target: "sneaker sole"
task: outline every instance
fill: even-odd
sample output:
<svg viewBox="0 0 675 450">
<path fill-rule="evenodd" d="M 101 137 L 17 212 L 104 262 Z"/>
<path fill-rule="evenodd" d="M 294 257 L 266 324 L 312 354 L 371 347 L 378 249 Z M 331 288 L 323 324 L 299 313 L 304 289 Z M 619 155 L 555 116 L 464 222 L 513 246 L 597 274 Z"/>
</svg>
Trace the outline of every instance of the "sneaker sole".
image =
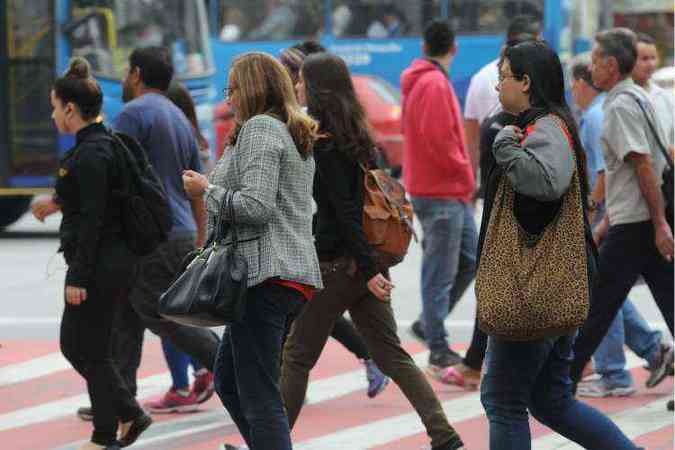
<svg viewBox="0 0 675 450">
<path fill-rule="evenodd" d="M 148 410 L 148 411 L 154 414 L 160 414 L 183 413 L 189 413 L 198 411 L 199 409 L 198 405 L 188 405 L 178 406 L 167 408 L 158 409 L 145 406 Z"/>
<path fill-rule="evenodd" d="M 617 388 L 610 391 L 604 392 L 603 393 L 592 391 L 586 391 L 578 390 L 577 395 L 582 397 L 595 398 L 620 397 L 626 397 L 631 396 L 638 391 L 634 388 Z"/>
<path fill-rule="evenodd" d="M 213 396 L 215 392 L 215 388 L 211 387 L 197 396 L 197 404 L 201 404 L 207 401 Z"/>
<path fill-rule="evenodd" d="M 669 367 L 673 362 L 675 355 L 672 347 L 663 355 L 664 363 L 659 366 L 653 374 L 653 380 L 651 376 L 646 382 L 645 386 L 649 389 L 653 388 L 659 385 L 667 376 Z"/>
</svg>

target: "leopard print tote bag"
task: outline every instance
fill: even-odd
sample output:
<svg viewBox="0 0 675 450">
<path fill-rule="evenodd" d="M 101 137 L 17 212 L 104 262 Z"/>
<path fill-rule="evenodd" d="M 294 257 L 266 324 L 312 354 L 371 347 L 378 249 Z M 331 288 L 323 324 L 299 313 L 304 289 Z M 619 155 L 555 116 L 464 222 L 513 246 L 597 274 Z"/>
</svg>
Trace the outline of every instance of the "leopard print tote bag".
<svg viewBox="0 0 675 450">
<path fill-rule="evenodd" d="M 501 179 L 490 218 L 476 278 L 477 313 L 480 327 L 486 334 L 506 340 L 519 341 L 535 340 L 551 336 L 560 336 L 572 333 L 585 322 L 588 315 L 590 297 L 582 197 L 575 158 L 575 168 L 570 187 L 563 197 L 561 208 L 555 219 L 547 225 L 541 234 L 534 236 L 526 232 L 519 224 L 514 214 L 514 191 L 505 175 Z"/>
</svg>

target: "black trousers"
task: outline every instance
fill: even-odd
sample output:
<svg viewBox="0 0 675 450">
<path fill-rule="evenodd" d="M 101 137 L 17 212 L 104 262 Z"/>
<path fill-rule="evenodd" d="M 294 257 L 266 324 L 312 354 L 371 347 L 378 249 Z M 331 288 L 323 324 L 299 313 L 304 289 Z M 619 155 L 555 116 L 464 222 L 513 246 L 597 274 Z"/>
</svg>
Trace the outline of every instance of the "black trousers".
<svg viewBox="0 0 675 450">
<path fill-rule="evenodd" d="M 135 419 L 143 412 L 134 398 L 134 394 L 121 374 L 112 352 L 115 341 L 114 322 L 121 308 L 127 300 L 128 290 L 127 286 L 114 286 L 109 283 L 93 283 L 88 289 L 87 300 L 80 305 L 65 304 L 61 325 L 60 343 L 62 353 L 80 375 L 85 379 L 94 412 L 93 424 L 94 428 L 91 441 L 100 445 L 109 445 L 116 441 L 118 421 L 126 422 Z"/>
<path fill-rule="evenodd" d="M 571 370 L 572 381 L 578 382 L 584 368 L 602 340 L 631 289 L 640 275 L 642 275 L 672 335 L 673 332 L 673 310 L 674 286 L 673 263 L 665 260 L 658 251 L 654 243 L 655 235 L 651 221 L 611 226 L 599 250 L 599 270 L 598 277 L 592 297 L 589 317 L 581 329 L 574 346 L 574 359 Z"/>
<path fill-rule="evenodd" d="M 142 259 L 137 268 L 137 275 L 129 299 L 133 309 L 140 318 L 142 324 L 158 336 L 169 339 L 175 347 L 199 361 L 204 367 L 212 371 L 220 340 L 214 332 L 208 329 L 181 325 L 161 317 L 158 312 L 159 297 L 170 286 L 177 274 L 182 268 L 182 264 L 185 258 L 194 248 L 194 236 L 188 234 L 170 240 L 162 244 L 151 254 Z M 131 330 L 132 336 L 135 331 Z"/>
</svg>

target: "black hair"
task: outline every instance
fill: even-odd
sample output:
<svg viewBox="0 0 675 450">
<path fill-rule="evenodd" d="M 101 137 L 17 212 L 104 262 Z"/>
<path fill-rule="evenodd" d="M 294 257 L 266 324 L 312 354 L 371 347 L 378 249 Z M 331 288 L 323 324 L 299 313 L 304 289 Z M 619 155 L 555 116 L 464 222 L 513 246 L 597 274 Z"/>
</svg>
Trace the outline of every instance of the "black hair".
<svg viewBox="0 0 675 450">
<path fill-rule="evenodd" d="M 131 54 L 129 58 L 129 66 L 130 70 L 138 68 L 140 72 L 140 77 L 146 87 L 156 89 L 165 92 L 168 88 L 173 77 L 174 71 L 171 54 L 166 47 L 145 47 L 143 48 L 136 48 Z"/>
<path fill-rule="evenodd" d="M 600 32 L 596 36 L 596 42 L 600 45 L 602 53 L 607 57 L 614 57 L 617 62 L 619 71 L 622 76 L 627 76 L 631 73 L 637 61 L 637 38 L 635 34 L 632 30 L 625 28 L 616 28 Z"/>
<path fill-rule="evenodd" d="M 530 78 L 529 101 L 532 108 L 540 109 L 558 116 L 565 124 L 572 140 L 577 163 L 577 169 L 580 180 L 584 204 L 589 192 L 585 152 L 579 136 L 577 126 L 565 98 L 565 88 L 563 68 L 559 58 L 555 51 L 543 41 L 529 41 L 505 49 L 500 65 L 507 59 L 514 77 L 520 80 L 526 75 Z"/>
<path fill-rule="evenodd" d="M 507 29 L 506 36 L 506 46 L 514 46 L 520 43 L 530 40 L 535 40 L 542 32 L 540 19 L 531 15 L 519 15 L 511 20 Z"/>
<path fill-rule="evenodd" d="M 88 121 L 96 118 L 100 113 L 103 102 L 103 96 L 102 91 L 98 83 L 91 75 L 91 69 L 89 64 L 84 58 L 78 57 L 71 59 L 69 67 L 66 73 L 61 77 L 56 79 L 53 88 L 54 95 L 61 100 L 62 104 L 72 103 L 76 105 L 83 120 Z"/>
<path fill-rule="evenodd" d="M 432 57 L 437 57 L 447 55 L 453 47 L 455 42 L 455 34 L 448 21 L 440 19 L 434 19 L 426 25 L 423 34 L 427 56 Z"/>
<path fill-rule="evenodd" d="M 642 43 L 650 45 L 656 45 L 656 40 L 651 36 L 645 33 L 642 32 L 638 32 L 636 36 L 637 36 L 637 43 Z"/>
<path fill-rule="evenodd" d="M 318 120 L 321 134 L 334 141 L 336 148 L 348 155 L 351 159 L 366 163 L 371 159 L 375 148 L 375 143 L 370 131 L 364 108 L 358 100 L 349 70 L 344 60 L 333 54 L 325 52 L 320 52 L 308 56 L 305 60 L 301 70 L 305 83 L 308 112 L 310 116 Z"/>
<path fill-rule="evenodd" d="M 165 95 L 183 112 L 193 128 L 197 137 L 198 143 L 201 149 L 208 148 L 208 142 L 201 132 L 197 118 L 195 104 L 188 88 L 180 82 L 174 81 L 170 85 Z"/>
<path fill-rule="evenodd" d="M 301 43 L 297 44 L 292 47 L 302 52 L 306 56 L 316 53 L 325 52 L 328 50 L 319 43 L 312 40 L 308 40 Z"/>
</svg>

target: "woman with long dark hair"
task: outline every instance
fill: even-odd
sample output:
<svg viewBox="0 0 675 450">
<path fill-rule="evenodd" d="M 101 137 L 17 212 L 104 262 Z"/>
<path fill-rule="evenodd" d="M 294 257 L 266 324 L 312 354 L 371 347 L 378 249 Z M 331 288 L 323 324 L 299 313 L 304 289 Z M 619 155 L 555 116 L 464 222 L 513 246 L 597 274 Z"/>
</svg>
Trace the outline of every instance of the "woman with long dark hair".
<svg viewBox="0 0 675 450">
<path fill-rule="evenodd" d="M 454 450 L 462 447 L 462 441 L 450 425 L 436 396 L 425 377 L 401 345 L 396 332 L 396 325 L 390 297 L 393 287 L 386 269 L 379 267 L 363 231 L 364 173 L 362 167 L 373 165 L 375 147 L 362 106 L 358 102 L 348 69 L 343 59 L 328 53 L 318 53 L 305 58 L 296 88 L 301 104 L 307 105 L 308 113 L 320 123 L 320 137 L 315 146 L 316 173 L 313 190 L 318 209 L 314 235 L 325 289 L 306 305 L 294 322 L 284 348 L 282 364 L 281 387 L 291 426 L 295 423 L 305 398 L 309 373 L 316 363 L 336 320 L 348 310 L 358 330 L 364 338 L 378 367 L 397 384 L 415 408 L 427 430 L 434 450 Z"/>
<path fill-rule="evenodd" d="M 248 287 L 244 320 L 226 327 L 214 367 L 216 391 L 251 450 L 288 450 L 292 448 L 289 425 L 279 386 L 279 360 L 287 323 L 322 286 L 318 260 L 312 241 L 312 200 L 310 188 L 315 170 L 313 149 L 319 126 L 298 105 L 290 78 L 284 67 L 270 55 L 262 53 L 249 53 L 234 59 L 228 81 L 228 97 L 234 108 L 236 122 L 230 144 L 208 179 L 199 173 L 189 171 L 184 174 L 184 188 L 193 197 L 203 197 L 207 203 L 209 214 L 209 228 L 213 229 L 216 217 L 231 192 L 240 250 L 248 262 Z M 231 218 L 225 214 L 225 221 L 230 222 Z"/>
<path fill-rule="evenodd" d="M 500 101 L 505 110 L 517 116 L 516 125 L 505 126 L 496 137 L 493 147 L 494 158 L 487 179 L 485 206 L 479 241 L 479 253 L 482 259 L 495 246 L 518 245 L 520 254 L 525 254 L 544 233 L 548 225 L 556 221 L 565 201 L 570 201 L 567 192 L 580 192 L 576 222 L 580 229 L 575 235 L 566 230 L 576 242 L 568 241 L 570 247 L 587 249 L 584 270 L 589 270 L 594 249 L 586 215 L 587 188 L 585 155 L 575 125 L 564 97 L 563 71 L 558 56 L 546 43 L 533 41 L 506 49 L 499 65 L 500 73 L 498 86 Z M 528 450 L 532 447 L 527 411 L 542 423 L 585 448 L 597 450 L 619 450 L 636 448 L 606 416 L 575 399 L 569 372 L 576 329 L 567 329 L 528 340 L 510 340 L 489 332 L 488 347 L 481 389 L 481 399 L 490 422 L 490 450 Z M 498 186 L 507 182 L 514 193 L 512 216 L 517 220 L 521 238 L 517 245 L 488 234 L 488 226 L 495 220 L 492 213 L 504 197 L 497 198 Z M 477 293 L 483 280 L 483 270 L 491 263 L 480 259 L 477 281 Z M 557 302 L 582 302 L 579 298 L 550 298 L 546 303 L 550 309 Z M 576 280 L 567 281 L 563 273 L 560 278 L 566 283 L 575 284 Z M 589 272 L 588 292 L 593 282 Z M 557 267 L 548 267 L 544 270 L 555 271 Z M 578 180 L 579 186 L 572 186 L 573 180 Z"/>
<path fill-rule="evenodd" d="M 367 394 L 369 398 L 374 398 L 383 391 L 389 383 L 390 379 L 384 375 L 374 362 L 363 338 L 358 332 L 351 321 L 342 315 L 335 321 L 331 335 L 364 364 L 368 383 Z M 287 70 L 295 87 L 299 81 L 300 69 L 306 57 L 311 54 L 325 52 L 325 48 L 313 41 L 306 41 L 282 51 L 278 59 Z"/>
</svg>

